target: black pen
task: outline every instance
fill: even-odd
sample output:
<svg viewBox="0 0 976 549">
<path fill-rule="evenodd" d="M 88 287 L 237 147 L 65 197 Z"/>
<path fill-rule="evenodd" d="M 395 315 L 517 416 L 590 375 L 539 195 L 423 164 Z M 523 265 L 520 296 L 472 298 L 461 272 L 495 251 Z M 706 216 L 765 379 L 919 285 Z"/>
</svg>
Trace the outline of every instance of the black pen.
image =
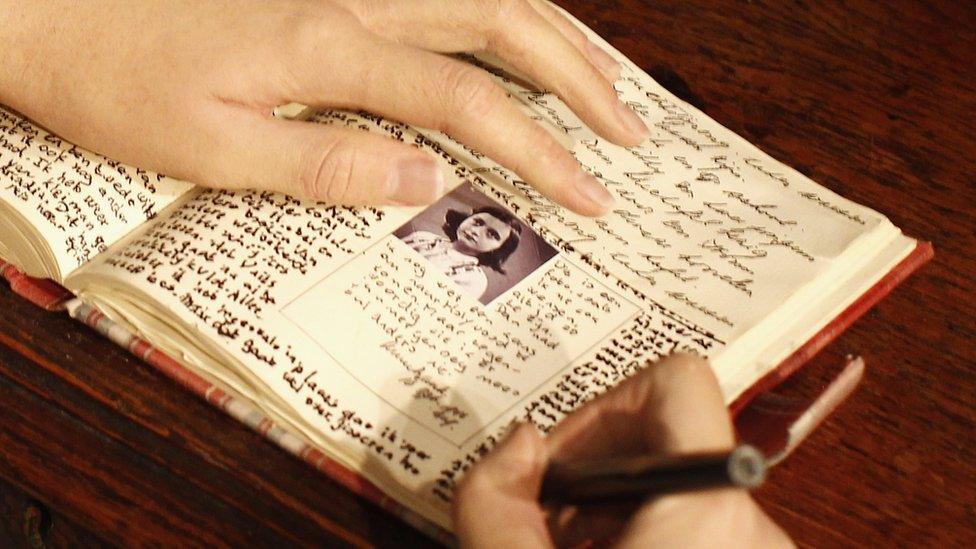
<svg viewBox="0 0 976 549">
<path fill-rule="evenodd" d="M 540 498 L 544 504 L 606 504 L 636 502 L 655 495 L 723 487 L 755 488 L 764 482 L 767 466 L 766 461 L 760 451 L 749 445 L 740 445 L 731 451 L 666 457 L 643 456 L 560 463 L 551 464 L 544 477 Z"/>
</svg>

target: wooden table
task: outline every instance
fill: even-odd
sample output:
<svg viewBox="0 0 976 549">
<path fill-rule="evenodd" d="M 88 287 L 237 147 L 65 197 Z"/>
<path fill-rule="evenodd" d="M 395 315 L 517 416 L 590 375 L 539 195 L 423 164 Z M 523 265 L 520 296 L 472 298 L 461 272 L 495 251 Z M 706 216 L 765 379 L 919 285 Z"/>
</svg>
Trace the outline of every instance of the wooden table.
<svg viewBox="0 0 976 549">
<path fill-rule="evenodd" d="M 787 391 L 814 391 L 847 352 L 860 352 L 869 363 L 863 387 L 797 453 L 776 470 L 755 497 L 800 545 L 821 547 L 859 545 L 976 546 L 976 373 L 974 276 L 976 248 L 976 122 L 976 2 L 793 2 L 577 0 L 561 2 L 668 88 L 773 155 L 847 197 L 885 213 L 909 234 L 935 243 L 936 258 L 852 328 L 788 385 Z M 331 482 L 64 315 L 40 312 L 2 287 L 0 297 L 0 544 L 194 541 L 201 544 L 370 543 L 389 545 L 425 541 L 416 532 Z"/>
</svg>

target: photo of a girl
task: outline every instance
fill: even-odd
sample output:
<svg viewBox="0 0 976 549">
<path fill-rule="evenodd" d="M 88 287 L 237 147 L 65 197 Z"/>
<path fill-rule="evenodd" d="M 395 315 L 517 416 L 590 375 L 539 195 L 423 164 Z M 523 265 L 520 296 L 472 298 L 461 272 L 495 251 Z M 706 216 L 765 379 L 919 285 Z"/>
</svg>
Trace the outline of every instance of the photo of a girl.
<svg viewBox="0 0 976 549">
<path fill-rule="evenodd" d="M 516 217 L 481 193 L 465 185 L 444 197 L 398 230 L 394 234 L 472 297 L 486 304 L 554 256 L 557 251 L 521 223 Z M 441 224 L 434 231 L 433 223 Z"/>
</svg>

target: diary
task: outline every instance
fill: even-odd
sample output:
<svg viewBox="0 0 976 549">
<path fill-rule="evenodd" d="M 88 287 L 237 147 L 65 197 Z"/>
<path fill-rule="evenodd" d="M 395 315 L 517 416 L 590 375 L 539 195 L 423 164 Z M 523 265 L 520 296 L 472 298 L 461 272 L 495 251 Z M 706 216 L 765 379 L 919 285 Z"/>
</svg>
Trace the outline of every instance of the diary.
<svg viewBox="0 0 976 549">
<path fill-rule="evenodd" d="M 450 532 L 449 504 L 458 479 L 517 421 L 531 421 L 545 432 L 570 411 L 661 356 L 680 350 L 709 357 L 729 405 L 736 410 L 792 372 L 931 255 L 931 247 L 905 236 L 881 214 L 845 199 L 780 163 L 670 93 L 589 30 L 587 34 L 624 64 L 616 89 L 653 130 L 648 142 L 625 150 L 593 134 L 562 102 L 483 59 L 467 59 L 484 67 L 525 111 L 559 137 L 616 198 L 614 209 L 600 218 L 584 218 L 550 203 L 511 172 L 443 134 L 360 112 L 320 111 L 297 123 L 341 124 L 415 145 L 437 159 L 452 190 L 432 206 L 420 208 L 337 208 L 267 192 L 207 190 L 115 162 L 73 146 L 8 109 L 0 109 L 0 258 L 0 271 L 19 293 L 43 306 L 60 307 L 318 468 L 435 534 Z"/>
</svg>

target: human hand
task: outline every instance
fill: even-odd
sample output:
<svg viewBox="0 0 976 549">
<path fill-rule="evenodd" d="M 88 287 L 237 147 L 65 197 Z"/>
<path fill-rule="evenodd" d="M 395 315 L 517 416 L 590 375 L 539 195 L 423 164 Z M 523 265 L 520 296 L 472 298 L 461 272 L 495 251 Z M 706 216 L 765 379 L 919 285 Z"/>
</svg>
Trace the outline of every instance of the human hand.
<svg viewBox="0 0 976 549">
<path fill-rule="evenodd" d="M 432 202 L 443 192 L 443 181 L 432 158 L 411 146 L 364 132 L 276 119 L 270 115 L 275 106 L 295 102 L 322 107 L 362 109 L 415 125 L 441 130 L 512 169 L 543 194 L 581 214 L 596 215 L 607 211 L 612 197 L 551 135 L 521 112 L 482 70 L 434 52 L 489 51 L 556 93 L 596 132 L 619 145 L 636 145 L 648 134 L 645 125 L 619 100 L 611 84 L 620 67 L 553 8 L 540 0 L 286 0 L 276 1 L 113 0 L 28 2 L 0 0 L 0 51 L 0 100 L 70 141 L 121 161 L 207 186 L 269 189 L 346 205 L 394 203 L 416 205 Z"/>
<path fill-rule="evenodd" d="M 532 547 L 577 544 L 587 540 L 612 541 L 622 547 L 790 547 L 793 543 L 744 490 L 729 488 L 658 496 L 635 508 L 584 508 L 570 507 L 547 511 L 538 504 L 538 495 L 548 462 L 554 457 L 564 461 L 634 455 L 640 453 L 671 455 L 731 449 L 734 443 L 733 429 L 715 377 L 705 361 L 689 355 L 676 355 L 647 367 L 644 371 L 570 414 L 544 440 L 532 426 L 522 425 L 466 474 L 457 492 L 454 511 L 456 532 L 463 547 Z"/>
</svg>

